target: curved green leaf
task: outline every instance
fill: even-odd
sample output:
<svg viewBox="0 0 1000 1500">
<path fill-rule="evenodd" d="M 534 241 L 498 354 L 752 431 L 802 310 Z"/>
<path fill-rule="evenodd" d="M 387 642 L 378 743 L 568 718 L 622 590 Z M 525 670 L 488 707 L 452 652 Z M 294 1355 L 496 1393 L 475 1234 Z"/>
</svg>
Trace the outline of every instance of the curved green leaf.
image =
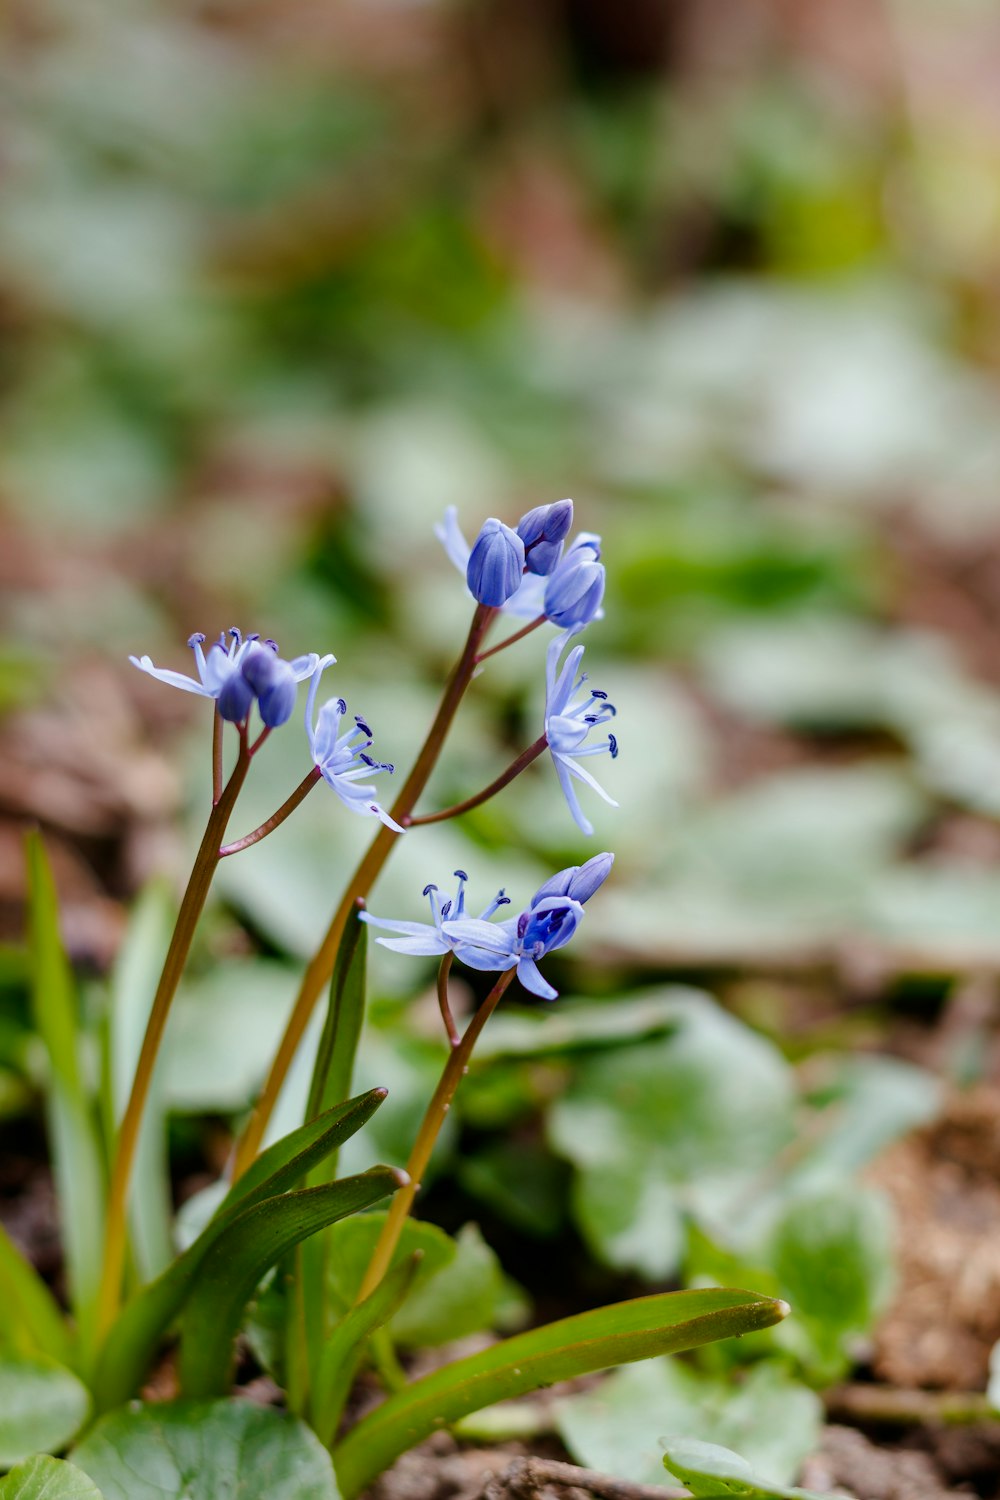
<svg viewBox="0 0 1000 1500">
<path fill-rule="evenodd" d="M 0 1467 L 8 1467 L 38 1452 L 47 1452 L 65 1447 L 82 1425 L 89 1412 L 90 1400 L 87 1390 L 72 1372 L 64 1367 L 46 1360 L 7 1357 L 0 1360 Z"/>
<path fill-rule="evenodd" d="M 720 1500 L 739 1495 L 744 1500 L 831 1500 L 831 1497 L 796 1487 L 788 1487 L 759 1476 L 748 1462 L 738 1454 L 722 1446 L 694 1439 L 678 1438 L 664 1440 L 665 1454 L 662 1464 L 670 1473 L 679 1478 L 697 1500 Z"/>
<path fill-rule="evenodd" d="M 226 1388 L 233 1355 L 232 1346 L 246 1305 L 267 1270 L 298 1243 L 337 1220 L 367 1208 L 409 1180 L 398 1170 L 380 1165 L 354 1177 L 265 1200 L 241 1212 L 214 1243 L 198 1268 L 183 1318 L 180 1369 L 181 1386 L 186 1396 L 203 1397 L 216 1394 Z"/>
<path fill-rule="evenodd" d="M 390 1319 L 407 1296 L 422 1258 L 422 1251 L 417 1251 L 393 1267 L 368 1298 L 348 1311 L 324 1344 L 316 1370 L 311 1401 L 312 1424 L 322 1441 L 328 1445 L 333 1441 L 367 1338 Z"/>
<path fill-rule="evenodd" d="M 70 1363 L 72 1356 L 72 1337 L 55 1299 L 34 1268 L 23 1256 L 0 1225 L 0 1346 L 21 1354 L 42 1353 L 62 1363 Z"/>
<path fill-rule="evenodd" d="M 96 1410 L 104 1412 L 133 1396 L 164 1334 L 185 1303 L 204 1258 L 236 1219 L 251 1206 L 286 1192 L 314 1166 L 363 1126 L 386 1097 L 386 1089 L 375 1089 L 333 1109 L 282 1138 L 262 1153 L 230 1190 L 211 1222 L 182 1256 L 155 1281 L 148 1285 L 124 1310 L 110 1332 L 99 1357 L 94 1383 Z"/>
<path fill-rule="evenodd" d="M 104 1500 L 240 1500 L 339 1500 L 330 1458 L 313 1433 L 301 1422 L 283 1413 L 242 1400 L 226 1400 L 207 1403 L 181 1402 L 124 1408 L 103 1418 L 74 1451 L 71 1459 L 98 1484 Z"/>
<path fill-rule="evenodd" d="M 781 1321 L 788 1311 L 788 1304 L 747 1291 L 713 1288 L 649 1296 L 590 1311 L 523 1334 L 440 1369 L 393 1396 L 357 1425 L 333 1453 L 342 1492 L 350 1500 L 401 1454 L 432 1433 L 470 1412 L 543 1386 L 596 1370 L 755 1331 Z"/>
<path fill-rule="evenodd" d="M 59 934 L 57 897 L 51 871 L 40 835 L 31 832 L 27 840 L 29 895 L 29 947 L 32 977 L 32 1003 L 34 1022 L 47 1052 L 51 1078 L 47 1107 L 51 1153 L 61 1209 L 61 1225 L 70 1297 L 84 1348 L 88 1350 L 94 1330 L 97 1292 L 102 1275 L 105 1189 L 102 1156 L 91 1105 L 81 1074 L 77 1046 L 80 1032 L 73 978 Z"/>
<path fill-rule="evenodd" d="M 34 1455 L 10 1471 L 0 1482 L 0 1500 L 104 1500 L 99 1490 L 84 1472 L 71 1463 L 45 1455 Z"/>
</svg>

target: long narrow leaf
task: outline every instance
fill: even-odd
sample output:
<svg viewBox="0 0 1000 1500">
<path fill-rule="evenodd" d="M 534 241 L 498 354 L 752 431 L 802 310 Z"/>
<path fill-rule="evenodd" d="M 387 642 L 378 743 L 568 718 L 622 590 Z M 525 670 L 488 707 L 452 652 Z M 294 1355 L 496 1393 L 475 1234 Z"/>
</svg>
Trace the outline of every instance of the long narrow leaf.
<svg viewBox="0 0 1000 1500">
<path fill-rule="evenodd" d="M 91 1108 L 81 1079 L 77 1049 L 79 1028 L 73 981 L 59 935 L 55 887 L 40 835 L 32 832 L 27 839 L 29 890 L 29 939 L 32 973 L 33 1018 L 48 1055 L 50 1074 L 48 1109 L 51 1154 L 61 1209 L 61 1226 L 71 1304 L 75 1313 L 83 1348 L 88 1348 L 93 1331 L 96 1300 L 102 1266 L 105 1185 L 100 1147 Z"/>
<path fill-rule="evenodd" d="M 203 1233 L 166 1272 L 142 1290 L 122 1312 L 109 1334 L 99 1358 L 94 1381 L 95 1406 L 101 1412 L 126 1401 L 137 1389 L 162 1337 L 183 1306 L 200 1265 L 213 1246 L 241 1213 L 255 1204 L 283 1193 L 303 1179 L 309 1170 L 363 1126 L 386 1097 L 386 1089 L 374 1089 L 326 1113 L 271 1145 L 232 1188 Z"/>
<path fill-rule="evenodd" d="M 715 1288 L 653 1295 L 594 1310 L 516 1336 L 470 1357 L 444 1367 L 389 1398 L 355 1427 L 333 1453 L 342 1495 L 351 1500 L 403 1452 L 436 1431 L 470 1412 L 547 1385 L 593 1371 L 752 1332 L 780 1321 L 789 1312 L 785 1303 L 746 1291 Z"/>
<path fill-rule="evenodd" d="M 326 1446 L 332 1444 L 367 1338 L 390 1319 L 407 1296 L 422 1257 L 422 1251 L 417 1251 L 391 1269 L 368 1298 L 348 1311 L 324 1344 L 315 1375 L 310 1408 L 313 1428 Z"/>
<path fill-rule="evenodd" d="M 327 1011 L 317 1051 L 306 1110 L 307 1120 L 344 1099 L 350 1092 L 366 997 L 367 926 L 356 918 L 347 922 L 338 948 L 330 986 Z M 328 1330 L 326 1261 L 328 1235 L 316 1234 L 296 1251 L 286 1330 L 286 1356 L 293 1410 L 303 1410 L 318 1370 Z M 310 1187 L 337 1177 L 337 1155 L 333 1152 L 320 1168 L 314 1168 L 307 1181 Z"/>
<path fill-rule="evenodd" d="M 172 897 L 166 885 L 150 885 L 138 902 L 111 977 L 106 1053 L 105 1097 L 108 1140 L 113 1140 L 127 1103 L 158 978 L 169 943 L 174 916 Z M 130 1237 L 140 1278 L 146 1282 L 162 1271 L 172 1259 L 169 1169 L 166 1142 L 166 1120 L 158 1086 L 160 1070 L 157 1066 L 139 1134 L 130 1192 L 129 1213 Z"/>
<path fill-rule="evenodd" d="M 366 985 L 367 927 L 356 919 L 347 922 L 337 955 L 331 980 L 328 1008 L 317 1051 L 307 1107 L 307 1119 L 347 1098 L 350 1091 L 356 1054 L 364 1013 Z M 331 1176 L 335 1175 L 336 1163 L 332 1160 L 328 1168 Z"/>
<path fill-rule="evenodd" d="M 0 1345 L 21 1354 L 44 1354 L 62 1364 L 70 1364 L 72 1360 L 72 1341 L 69 1330 L 54 1297 L 42 1279 L 20 1252 L 0 1225 Z"/>
<path fill-rule="evenodd" d="M 183 1394 L 199 1398 L 220 1394 L 226 1389 L 233 1358 L 232 1346 L 248 1301 L 267 1270 L 299 1242 L 337 1220 L 369 1207 L 408 1181 L 404 1173 L 382 1165 L 354 1177 L 265 1200 L 240 1213 L 213 1245 L 200 1266 L 183 1316 L 180 1373 Z"/>
</svg>

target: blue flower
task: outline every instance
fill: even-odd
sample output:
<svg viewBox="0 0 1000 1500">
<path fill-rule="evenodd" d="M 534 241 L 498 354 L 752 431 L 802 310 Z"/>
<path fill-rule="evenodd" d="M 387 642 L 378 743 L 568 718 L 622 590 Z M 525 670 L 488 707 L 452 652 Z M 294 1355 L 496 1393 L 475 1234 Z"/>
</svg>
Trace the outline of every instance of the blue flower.
<svg viewBox="0 0 1000 1500">
<path fill-rule="evenodd" d="M 489 518 L 483 525 L 470 553 L 466 570 L 467 586 L 479 603 L 496 608 L 502 607 L 520 587 L 525 565 L 525 547 L 518 534 L 496 518 Z"/>
<path fill-rule="evenodd" d="M 589 746 L 584 744 L 592 729 L 607 722 L 615 716 L 616 711 L 607 699 L 607 694 L 599 690 L 584 691 L 581 697 L 575 698 L 587 681 L 586 674 L 576 675 L 585 649 L 581 644 L 572 648 L 560 670 L 559 659 L 566 637 L 559 637 L 549 645 L 546 662 L 546 682 L 545 735 L 565 797 L 575 821 L 584 834 L 591 835 L 594 829 L 581 810 L 573 783 L 575 778 L 589 785 L 611 806 L 619 805 L 604 790 L 590 773 L 576 763 L 581 758 L 609 752 L 614 760 L 619 752 L 616 736 L 611 732 L 604 740 Z"/>
<path fill-rule="evenodd" d="M 604 569 L 597 561 L 600 555 L 600 538 L 593 533 L 582 533 L 563 555 L 563 541 L 541 542 L 530 551 L 525 543 L 527 569 L 520 585 L 501 607 L 503 612 L 520 619 L 533 620 L 544 615 L 565 628 L 579 629 L 591 619 L 601 617 L 600 603 L 603 592 Z M 470 559 L 470 547 L 458 523 L 456 506 L 448 506 L 442 522 L 436 523 L 434 529 L 451 562 L 463 575 L 467 575 Z M 518 536 L 522 526 L 531 533 L 537 526 L 536 511 L 526 513 L 519 524 Z M 571 502 L 567 500 L 537 510 L 558 512 L 560 517 L 568 516 Z M 549 612 L 546 602 L 550 586 L 553 590 L 551 604 L 558 612 L 558 618 Z M 535 562 L 537 552 L 547 571 L 546 577 Z M 562 521 L 543 522 L 545 533 Z M 582 562 L 590 565 L 585 575 L 577 571 Z M 568 563 L 569 567 L 556 586 L 554 581 Z M 597 578 L 601 580 L 599 590 L 595 585 Z"/>
<path fill-rule="evenodd" d="M 562 551 L 562 543 L 572 525 L 573 515 L 573 500 L 566 499 L 549 505 L 536 507 L 525 514 L 518 523 L 517 532 L 525 547 L 525 565 L 529 573 L 548 576 L 558 564 Z"/>
<path fill-rule="evenodd" d="M 366 753 L 373 743 L 372 732 L 364 719 L 356 715 L 352 726 L 343 733 L 339 733 L 341 720 L 348 707 L 342 698 L 331 698 L 320 708 L 314 724 L 313 718 L 320 679 L 325 668 L 335 660 L 331 655 L 318 661 L 309 689 L 305 715 L 306 730 L 313 761 L 328 784 L 352 812 L 362 816 L 375 816 L 386 826 L 399 833 L 405 831 L 374 798 L 374 787 L 361 780 L 383 772 L 393 773 L 394 767 L 389 763 L 376 761 Z"/>
<path fill-rule="evenodd" d="M 600 538 L 590 533 L 582 533 L 548 578 L 543 599 L 544 612 L 548 620 L 574 634 L 600 615 L 605 586 L 605 568 L 600 562 Z"/>
<path fill-rule="evenodd" d="M 183 690 L 216 700 L 221 716 L 233 722 L 245 720 L 256 696 L 264 723 L 270 727 L 283 723 L 292 713 L 295 686 L 315 672 L 320 657 L 313 652 L 286 662 L 277 656 L 277 645 L 272 641 L 261 643 L 258 634 L 245 637 L 235 626 L 229 633 L 231 639 L 227 647 L 225 634 L 204 653 L 205 635 L 199 632 L 190 637 L 188 643 L 194 654 L 198 678 L 154 666 L 149 656 L 128 658 L 132 664 L 154 678 Z"/>
<path fill-rule="evenodd" d="M 528 908 L 517 917 L 495 922 L 489 920 L 500 907 L 511 903 L 502 889 L 477 919 L 465 915 L 465 886 L 468 878 L 464 871 L 455 871 L 459 882 L 455 898 L 442 901 L 437 885 L 430 884 L 423 889 L 431 904 L 431 923 L 386 920 L 362 911 L 361 920 L 401 936 L 377 939 L 385 948 L 412 956 L 430 956 L 451 953 L 467 966 L 486 972 L 504 972 L 515 967 L 523 987 L 545 999 L 555 999 L 558 993 L 537 971 L 538 960 L 569 942 L 583 916 L 583 904 L 605 880 L 614 856 L 604 853 L 581 867 L 571 867 L 552 877 L 536 892 Z M 575 882 L 577 897 L 569 893 Z M 562 891 L 550 890 L 555 886 L 566 886 Z"/>
</svg>

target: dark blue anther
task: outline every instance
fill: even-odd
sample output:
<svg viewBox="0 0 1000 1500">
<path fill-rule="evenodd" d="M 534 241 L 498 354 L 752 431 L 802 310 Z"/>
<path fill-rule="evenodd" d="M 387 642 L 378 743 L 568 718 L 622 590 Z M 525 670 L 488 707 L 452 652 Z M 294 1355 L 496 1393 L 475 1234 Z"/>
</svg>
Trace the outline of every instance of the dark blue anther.
<svg viewBox="0 0 1000 1500">
<path fill-rule="evenodd" d="M 422 896 L 426 897 L 433 891 L 437 891 L 438 889 L 437 885 L 433 883 L 428 883 L 423 889 Z"/>
<path fill-rule="evenodd" d="M 342 698 L 338 698 L 337 703 L 339 710 L 342 715 L 347 712 L 347 706 L 346 701 Z"/>
<path fill-rule="evenodd" d="M 609 697 L 606 691 L 595 689 L 591 689 L 591 696 L 598 699 L 605 700 Z"/>
<path fill-rule="evenodd" d="M 609 746 L 612 759 L 617 759 L 619 749 L 617 740 L 615 734 L 609 734 Z"/>
<path fill-rule="evenodd" d="M 464 881 L 468 881 L 469 877 L 465 870 L 457 869 L 452 872 L 454 876 Z"/>
<path fill-rule="evenodd" d="M 365 735 L 372 737 L 373 735 L 373 731 L 363 718 L 359 715 L 355 715 L 355 722 Z"/>
<path fill-rule="evenodd" d="M 206 638 L 204 633 L 200 632 L 196 632 L 190 636 L 187 643 L 190 648 L 192 648 L 196 645 L 203 644 Z"/>
</svg>

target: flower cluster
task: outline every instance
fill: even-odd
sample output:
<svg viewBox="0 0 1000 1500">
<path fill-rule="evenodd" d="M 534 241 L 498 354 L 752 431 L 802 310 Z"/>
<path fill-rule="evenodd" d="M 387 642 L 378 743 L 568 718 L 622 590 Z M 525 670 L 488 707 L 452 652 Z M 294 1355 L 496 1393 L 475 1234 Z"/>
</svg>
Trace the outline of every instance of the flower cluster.
<svg viewBox="0 0 1000 1500">
<path fill-rule="evenodd" d="M 573 522 L 573 502 L 568 499 L 528 511 L 514 530 L 493 517 L 484 523 L 471 549 L 459 526 L 456 507 L 450 506 L 435 530 L 451 561 L 465 576 L 471 594 L 480 603 L 521 618 L 544 618 L 573 634 L 600 616 L 605 584 L 599 536 L 582 532 L 564 552 L 564 541 Z"/>
<path fill-rule="evenodd" d="M 238 628 L 232 627 L 228 646 L 224 634 L 204 653 L 205 635 L 199 632 L 190 637 L 188 643 L 194 654 L 198 678 L 156 667 L 148 656 L 128 658 L 131 663 L 154 678 L 186 691 L 215 699 L 222 718 L 235 723 L 245 722 L 256 700 L 262 722 L 269 728 L 278 727 L 289 719 L 294 709 L 296 685 L 315 671 L 320 658 L 315 654 L 304 655 L 287 662 L 279 657 L 277 643 L 269 639 L 262 642 L 257 634 L 244 636 Z"/>
<path fill-rule="evenodd" d="M 491 795 L 547 747 L 571 813 L 581 832 L 590 835 L 594 829 L 580 807 L 575 782 L 586 784 L 612 805 L 617 805 L 579 761 L 605 752 L 615 759 L 619 746 L 613 732 L 590 743 L 592 731 L 609 722 L 616 711 L 601 690 L 582 691 L 587 675 L 579 671 L 584 647 L 574 645 L 560 666 L 567 642 L 600 615 L 606 581 L 599 536 L 582 532 L 569 542 L 574 502 L 566 499 L 528 510 L 513 529 L 494 517 L 486 520 L 471 548 L 460 530 L 453 506 L 436 529 L 453 563 L 463 571 L 470 591 L 481 607 L 530 619 L 530 629 L 548 620 L 562 631 L 547 650 L 544 734 L 497 782 L 478 797 L 431 817 L 451 816 Z M 293 716 L 298 684 L 309 679 L 305 726 L 313 767 L 307 783 L 324 780 L 352 813 L 374 817 L 397 834 L 416 821 L 411 807 L 397 808 L 398 821 L 378 802 L 371 778 L 394 770 L 392 764 L 372 757 L 373 735 L 364 717 L 355 714 L 352 726 L 341 727 L 348 708 L 342 697 L 330 698 L 316 710 L 321 676 L 336 657 L 312 653 L 284 661 L 276 642 L 233 628 L 205 650 L 203 633 L 189 637 L 197 676 L 157 667 L 148 656 L 129 658 L 138 669 L 169 685 L 214 700 L 219 718 L 238 725 L 249 758 L 262 742 L 248 743 L 247 729 L 254 707 L 266 732 L 279 727 Z M 304 783 L 283 808 L 254 834 L 225 849 L 230 853 L 272 830 L 302 798 L 309 786 Z M 521 637 L 522 630 L 494 650 Z M 480 614 L 478 629 L 489 627 Z"/>
<path fill-rule="evenodd" d="M 454 872 L 459 881 L 455 898 L 442 901 L 437 885 L 429 884 L 422 893 L 430 899 L 431 923 L 389 920 L 362 911 L 361 920 L 401 936 L 376 939 L 384 947 L 413 957 L 450 954 L 469 967 L 482 971 L 503 972 L 515 967 L 523 987 L 544 999 L 555 999 L 558 992 L 541 976 L 536 963 L 545 956 L 569 942 L 583 917 L 583 907 L 608 876 L 615 856 L 605 851 L 580 866 L 568 867 L 548 879 L 536 892 L 520 915 L 496 922 L 489 920 L 501 907 L 511 903 L 502 888 L 480 915 L 471 919 L 465 912 L 465 887 L 469 877 L 462 869 Z"/>
</svg>

